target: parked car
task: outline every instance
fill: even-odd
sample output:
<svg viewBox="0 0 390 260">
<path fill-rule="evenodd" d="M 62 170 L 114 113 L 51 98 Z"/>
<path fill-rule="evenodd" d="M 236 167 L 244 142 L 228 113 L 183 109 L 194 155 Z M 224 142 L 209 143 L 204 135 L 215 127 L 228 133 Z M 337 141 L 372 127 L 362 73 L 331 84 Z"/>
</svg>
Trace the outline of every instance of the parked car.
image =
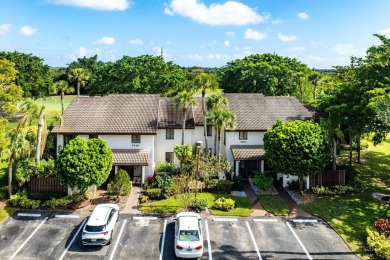
<svg viewBox="0 0 390 260">
<path fill-rule="evenodd" d="M 175 236 L 174 247 L 176 256 L 182 258 L 200 258 L 203 254 L 203 235 L 202 230 L 201 219 L 200 215 L 193 212 L 183 212 L 176 215 L 174 219 L 175 223 Z"/>
<path fill-rule="evenodd" d="M 92 212 L 89 218 L 84 226 L 82 234 L 82 245 L 106 245 L 110 243 L 115 225 L 119 218 L 119 209 L 118 205 L 114 204 L 98 204 Z"/>
</svg>

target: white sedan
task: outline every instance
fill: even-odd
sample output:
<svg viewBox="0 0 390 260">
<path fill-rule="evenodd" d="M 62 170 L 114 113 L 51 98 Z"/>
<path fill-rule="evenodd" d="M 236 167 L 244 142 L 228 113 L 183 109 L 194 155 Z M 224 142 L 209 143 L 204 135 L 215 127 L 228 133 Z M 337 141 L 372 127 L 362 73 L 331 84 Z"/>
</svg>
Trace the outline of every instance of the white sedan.
<svg viewBox="0 0 390 260">
<path fill-rule="evenodd" d="M 174 219 L 175 223 L 175 238 L 174 247 L 176 256 L 182 258 L 200 258 L 203 254 L 203 237 L 202 232 L 201 219 L 200 215 L 192 212 L 183 212 L 176 215 Z"/>
<path fill-rule="evenodd" d="M 96 206 L 88 220 L 83 229 L 82 236 L 82 245 L 105 245 L 110 243 L 115 225 L 118 220 L 119 216 L 119 209 L 118 205 L 114 204 L 100 204 Z"/>
</svg>

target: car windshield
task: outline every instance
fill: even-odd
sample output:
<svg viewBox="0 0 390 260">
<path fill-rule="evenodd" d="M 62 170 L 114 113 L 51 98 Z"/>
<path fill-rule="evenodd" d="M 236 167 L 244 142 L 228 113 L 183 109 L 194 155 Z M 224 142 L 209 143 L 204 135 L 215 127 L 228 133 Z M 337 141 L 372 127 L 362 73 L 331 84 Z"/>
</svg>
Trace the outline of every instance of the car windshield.
<svg viewBox="0 0 390 260">
<path fill-rule="evenodd" d="M 88 232 L 101 232 L 103 231 L 105 227 L 104 225 L 100 226 L 93 226 L 87 225 L 85 229 Z"/>
<path fill-rule="evenodd" d="M 179 236 L 179 240 L 182 241 L 199 241 L 199 234 L 197 230 L 180 230 Z"/>
</svg>

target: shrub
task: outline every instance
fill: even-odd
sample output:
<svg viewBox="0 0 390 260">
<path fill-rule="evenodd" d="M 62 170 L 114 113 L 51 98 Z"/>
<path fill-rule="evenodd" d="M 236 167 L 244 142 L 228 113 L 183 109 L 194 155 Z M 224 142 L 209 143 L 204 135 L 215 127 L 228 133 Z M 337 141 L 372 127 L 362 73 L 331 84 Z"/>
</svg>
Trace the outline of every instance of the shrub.
<svg viewBox="0 0 390 260">
<path fill-rule="evenodd" d="M 157 188 L 151 188 L 146 190 L 145 191 L 145 195 L 149 197 L 151 199 L 160 199 L 161 197 L 161 189 Z"/>
<path fill-rule="evenodd" d="M 376 255 L 384 259 L 390 259 L 390 240 L 383 234 L 379 234 L 379 232 L 375 230 L 373 230 L 367 229 L 368 236 L 367 239 L 367 243 L 370 249 L 374 251 Z"/>
<path fill-rule="evenodd" d="M 55 208 L 61 206 L 67 206 L 70 204 L 78 202 L 84 200 L 85 198 L 84 194 L 75 194 L 73 195 L 68 195 L 61 198 L 53 198 L 50 200 L 46 201 L 43 205 L 48 207 L 51 208 Z"/>
<path fill-rule="evenodd" d="M 116 174 L 113 180 L 109 183 L 108 188 L 108 193 L 111 195 L 115 195 L 120 196 L 129 194 L 131 190 L 131 182 L 130 178 L 128 174 L 125 170 L 121 169 Z"/>
<path fill-rule="evenodd" d="M 63 196 L 63 195 L 59 193 L 49 192 L 30 192 L 30 197 L 31 199 L 44 201 L 49 200 L 53 198 L 59 198 Z"/>
<path fill-rule="evenodd" d="M 191 205 L 194 210 L 198 212 L 204 211 L 207 208 L 208 204 L 207 200 L 205 199 L 198 199 L 197 201 L 193 200 Z"/>
<path fill-rule="evenodd" d="M 216 191 L 226 192 L 230 192 L 232 188 L 234 182 L 227 180 L 211 179 L 206 185 L 206 189 Z"/>
<path fill-rule="evenodd" d="M 174 184 L 174 183 L 171 176 L 169 175 L 164 174 L 156 176 L 157 186 L 161 191 L 161 197 L 162 195 L 165 199 L 166 198 L 170 195 L 171 195 Z"/>
<path fill-rule="evenodd" d="M 215 209 L 223 210 L 224 211 L 228 211 L 234 208 L 235 204 L 235 201 L 232 199 L 227 199 L 223 197 L 217 199 L 214 204 L 213 207 Z"/>
<path fill-rule="evenodd" d="M 273 180 L 273 179 L 270 175 L 263 173 L 256 172 L 256 174 L 254 180 L 255 185 L 263 189 L 266 189 L 272 186 Z"/>
<path fill-rule="evenodd" d="M 337 185 L 335 186 L 328 187 L 320 186 L 316 186 L 312 188 L 313 193 L 320 195 L 340 195 L 353 192 L 356 190 L 351 186 L 347 186 Z"/>
<path fill-rule="evenodd" d="M 156 170 L 154 171 L 159 172 L 165 172 L 174 173 L 177 169 L 176 165 L 174 163 L 164 162 L 162 163 L 158 163 L 157 167 L 156 165 Z"/>
<path fill-rule="evenodd" d="M 93 192 L 90 190 L 88 190 L 84 192 L 84 195 L 85 199 L 92 199 L 93 197 Z"/>
<path fill-rule="evenodd" d="M 390 235 L 390 221 L 387 219 L 378 219 L 374 224 L 374 226 L 379 234 L 382 235 L 382 233 L 385 237 L 389 237 Z"/>
<path fill-rule="evenodd" d="M 240 191 L 244 190 L 243 183 L 243 178 L 240 176 L 233 176 L 233 185 L 232 189 L 235 190 Z"/>
<path fill-rule="evenodd" d="M 39 207 L 41 202 L 39 200 L 35 200 L 29 199 L 26 195 L 16 193 L 18 194 L 11 195 L 10 200 L 11 205 L 15 206 L 19 206 L 24 208 L 28 208 L 35 209 Z"/>
<path fill-rule="evenodd" d="M 148 201 L 149 199 L 149 197 L 145 195 L 144 195 L 140 197 L 140 203 L 144 203 Z"/>
<path fill-rule="evenodd" d="M 182 175 L 177 175 L 172 177 L 174 184 L 172 187 L 172 193 L 174 194 L 178 194 L 183 193 L 186 191 L 187 185 L 187 178 L 185 175 L 181 174 Z"/>
</svg>

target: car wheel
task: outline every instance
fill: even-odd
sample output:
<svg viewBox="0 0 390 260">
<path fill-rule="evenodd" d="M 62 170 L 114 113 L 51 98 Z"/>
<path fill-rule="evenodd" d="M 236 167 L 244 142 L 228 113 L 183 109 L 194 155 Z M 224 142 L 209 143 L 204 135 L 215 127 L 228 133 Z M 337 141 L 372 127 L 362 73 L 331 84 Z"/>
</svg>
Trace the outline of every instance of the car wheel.
<svg viewBox="0 0 390 260">
<path fill-rule="evenodd" d="M 111 243 L 112 238 L 113 234 L 113 232 L 112 230 L 110 237 L 109 241 L 108 241 L 107 245 L 110 245 Z"/>
</svg>

